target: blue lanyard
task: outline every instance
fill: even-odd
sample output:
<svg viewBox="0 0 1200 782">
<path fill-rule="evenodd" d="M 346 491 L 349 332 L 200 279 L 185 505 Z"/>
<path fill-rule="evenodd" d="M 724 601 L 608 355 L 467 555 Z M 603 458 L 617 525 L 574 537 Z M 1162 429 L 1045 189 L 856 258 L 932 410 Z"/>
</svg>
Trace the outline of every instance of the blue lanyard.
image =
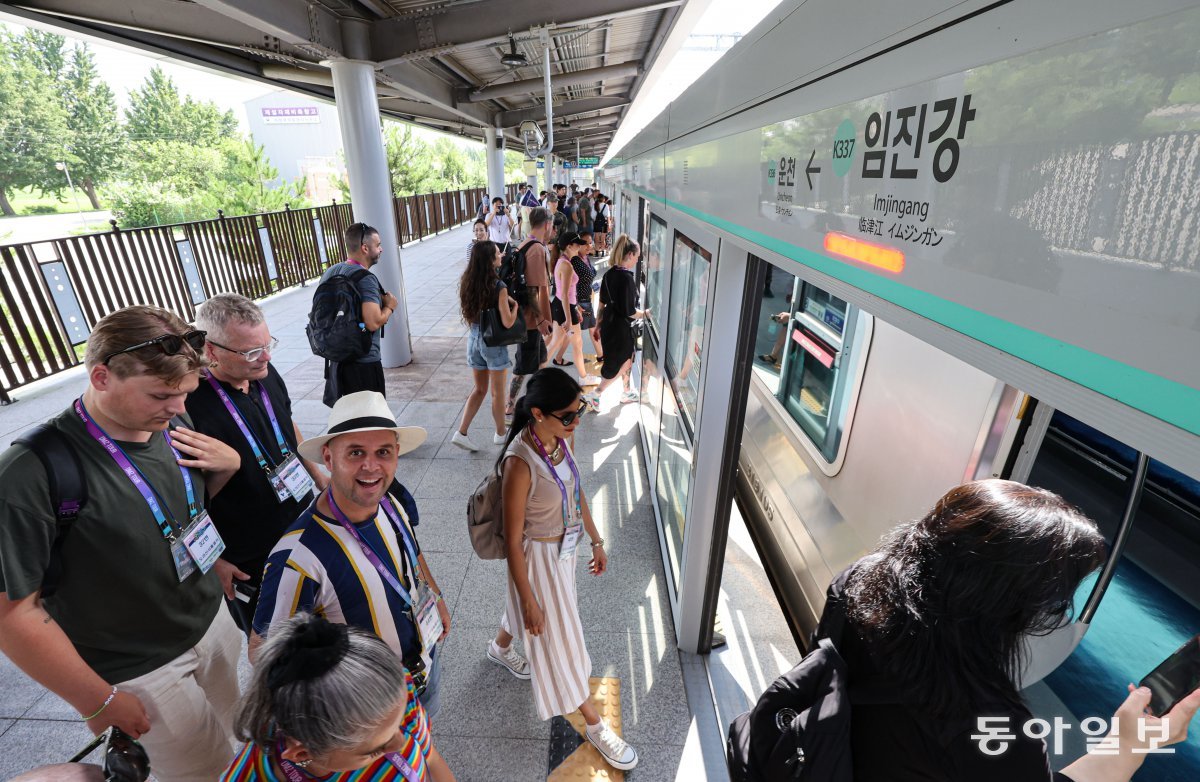
<svg viewBox="0 0 1200 782">
<path fill-rule="evenodd" d="M 273 461 L 265 454 L 258 439 L 250 429 L 239 409 L 215 377 L 210 372 L 206 378 L 225 406 L 250 446 L 259 466 L 265 470 L 271 469 L 269 462 Z M 286 460 L 290 454 L 267 393 L 262 383 L 258 383 L 258 388 L 263 405 L 272 426 L 282 456 Z"/>
<path fill-rule="evenodd" d="M 88 432 L 105 450 L 118 465 L 146 502 L 165 538 L 174 542 L 175 531 L 171 528 L 172 521 L 182 532 L 182 528 L 166 508 L 166 503 L 144 474 L 122 449 L 88 414 L 81 397 L 74 402 L 74 408 Z M 189 522 L 198 515 L 199 509 L 196 503 L 194 487 L 189 470 L 178 463 L 182 456 L 171 443 L 167 433 L 163 431 L 163 436 L 175 458 L 184 482 L 188 507 Z"/>
<path fill-rule="evenodd" d="M 385 564 L 379 555 L 336 504 L 332 491 L 328 491 L 327 495 L 333 516 L 359 545 L 364 555 L 384 580 L 401 598 L 408 607 L 416 605 L 409 592 Z M 389 518 L 397 528 L 397 534 L 403 545 L 412 569 L 414 584 L 418 579 L 418 562 L 414 544 L 409 538 L 404 524 L 400 523 L 397 513 L 389 498 L 385 497 L 381 504 Z"/>
</svg>

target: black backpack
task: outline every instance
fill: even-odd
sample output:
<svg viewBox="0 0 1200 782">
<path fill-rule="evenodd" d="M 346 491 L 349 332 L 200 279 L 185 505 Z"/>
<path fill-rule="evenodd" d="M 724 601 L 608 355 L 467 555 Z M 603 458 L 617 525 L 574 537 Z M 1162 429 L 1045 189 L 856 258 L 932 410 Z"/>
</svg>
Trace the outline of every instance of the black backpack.
<svg viewBox="0 0 1200 782">
<path fill-rule="evenodd" d="M 841 642 L 845 627 L 844 606 L 841 591 L 846 576 L 844 572 L 829 589 L 826 610 L 817 634 L 826 636 L 795 667 L 775 680 L 757 701 L 752 709 L 734 719 L 728 730 L 727 759 L 731 780 L 735 782 L 853 782 L 853 769 L 851 747 L 851 704 L 875 704 L 901 702 L 892 689 L 879 685 L 858 685 L 850 692 L 847 665 L 831 637 Z"/>
<path fill-rule="evenodd" d="M 372 346 L 372 335 L 361 321 L 362 297 L 357 284 L 369 271 L 363 267 L 345 275 L 334 275 L 321 282 L 316 289 L 306 331 L 312 352 L 316 355 L 333 362 L 353 361 L 368 354 Z"/>
<path fill-rule="evenodd" d="M 63 574 L 62 549 L 67 533 L 88 500 L 87 487 L 79 457 L 60 431 L 50 423 L 41 423 L 15 440 L 13 444 L 22 444 L 37 456 L 44 468 L 48 479 L 50 504 L 56 520 L 56 535 L 51 548 L 50 558 L 41 587 L 41 595 L 43 599 L 51 597 L 56 591 Z"/>
<path fill-rule="evenodd" d="M 528 286 L 526 280 L 526 254 L 529 247 L 538 240 L 530 238 L 519 246 L 510 245 L 503 257 L 499 276 L 501 281 L 505 284 L 509 295 L 523 308 L 528 307 L 530 303 Z"/>
</svg>

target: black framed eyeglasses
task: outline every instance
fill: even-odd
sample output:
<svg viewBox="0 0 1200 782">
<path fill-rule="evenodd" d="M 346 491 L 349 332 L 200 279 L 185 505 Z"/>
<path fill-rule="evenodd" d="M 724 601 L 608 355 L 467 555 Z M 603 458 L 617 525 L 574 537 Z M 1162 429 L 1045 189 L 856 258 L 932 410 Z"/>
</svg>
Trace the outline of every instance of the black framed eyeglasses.
<svg viewBox="0 0 1200 782">
<path fill-rule="evenodd" d="M 587 411 L 587 404 L 583 401 L 578 409 L 572 412 L 561 415 L 554 413 L 547 413 L 547 415 L 556 419 L 564 426 L 570 426 Z"/>
<path fill-rule="evenodd" d="M 264 353 L 274 353 L 279 343 L 277 338 L 272 337 L 270 341 L 267 345 L 243 351 L 227 347 L 210 339 L 208 343 L 223 350 L 240 355 L 248 362 L 252 363 L 257 361 Z"/>
<path fill-rule="evenodd" d="M 193 330 L 180 335 L 170 333 L 161 335 L 149 340 L 110 353 L 105 356 L 101 363 L 106 366 L 114 356 L 154 347 L 167 356 L 177 355 L 183 351 L 185 345 L 198 353 L 202 350 L 206 339 L 206 332 L 201 330 Z"/>
</svg>

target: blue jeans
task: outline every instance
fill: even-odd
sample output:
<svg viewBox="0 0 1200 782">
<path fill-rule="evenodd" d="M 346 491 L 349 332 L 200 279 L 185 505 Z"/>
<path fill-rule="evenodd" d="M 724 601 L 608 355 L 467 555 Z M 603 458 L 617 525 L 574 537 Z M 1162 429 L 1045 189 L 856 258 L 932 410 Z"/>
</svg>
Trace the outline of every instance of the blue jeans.
<svg viewBox="0 0 1200 782">
<path fill-rule="evenodd" d="M 440 710 L 440 695 L 439 691 L 441 648 L 435 648 L 432 661 L 427 677 L 426 687 L 419 699 L 426 712 L 427 719 L 432 723 Z"/>
</svg>

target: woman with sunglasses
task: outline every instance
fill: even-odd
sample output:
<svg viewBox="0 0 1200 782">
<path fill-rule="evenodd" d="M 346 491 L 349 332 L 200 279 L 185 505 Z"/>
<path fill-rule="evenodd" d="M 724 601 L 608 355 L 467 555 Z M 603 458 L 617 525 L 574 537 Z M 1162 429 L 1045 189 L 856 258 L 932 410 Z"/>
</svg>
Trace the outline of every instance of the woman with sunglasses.
<svg viewBox="0 0 1200 782">
<path fill-rule="evenodd" d="M 454 782 L 453 774 L 432 743 L 425 712 L 415 693 L 413 680 L 391 648 L 371 632 L 305 614 L 272 626 L 270 637 L 259 650 L 251 685 L 239 704 L 235 718 L 237 737 L 247 742 L 221 778 L 221 782 L 301 782 L 312 779 L 334 782 L 369 779 L 378 782 Z"/>
<path fill-rule="evenodd" d="M 589 682 L 592 666 L 584 641 L 576 594 L 576 563 L 580 547 L 591 549 L 590 573 L 599 576 L 607 570 L 607 556 L 580 484 L 580 475 L 568 443 L 585 409 L 580 385 L 563 370 L 547 367 L 530 376 L 525 395 L 518 400 L 505 451 L 496 465 L 502 476 L 502 495 L 509 580 L 506 607 L 500 630 L 487 655 L 499 665 L 510 650 L 514 631 L 520 633 L 528 658 L 537 713 L 543 719 L 580 711 L 587 724 L 586 737 L 613 767 L 626 771 L 637 766 L 638 753 L 606 725 L 589 699 Z"/>
</svg>

